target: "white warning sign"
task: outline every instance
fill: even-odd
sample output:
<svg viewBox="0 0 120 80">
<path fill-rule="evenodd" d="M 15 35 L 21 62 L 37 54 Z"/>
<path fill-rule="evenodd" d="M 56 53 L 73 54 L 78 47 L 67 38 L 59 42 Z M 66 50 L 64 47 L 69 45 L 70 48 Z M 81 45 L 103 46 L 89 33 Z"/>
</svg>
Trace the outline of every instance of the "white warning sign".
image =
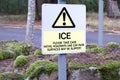
<svg viewBox="0 0 120 80">
<path fill-rule="evenodd" d="M 86 9 L 85 5 L 74 5 L 58 4 L 43 4 L 42 7 L 42 43 L 41 49 L 42 47 L 42 53 L 45 54 L 61 54 L 78 53 L 85 52 L 86 50 Z"/>
</svg>

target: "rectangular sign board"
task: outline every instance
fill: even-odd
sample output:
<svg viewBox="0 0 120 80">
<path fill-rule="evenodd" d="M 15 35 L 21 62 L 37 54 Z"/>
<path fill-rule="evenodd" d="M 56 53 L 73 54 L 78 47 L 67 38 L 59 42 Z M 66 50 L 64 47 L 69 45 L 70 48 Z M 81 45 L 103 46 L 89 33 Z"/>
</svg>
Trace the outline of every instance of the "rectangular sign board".
<svg viewBox="0 0 120 80">
<path fill-rule="evenodd" d="M 42 53 L 45 54 L 63 54 L 76 53 L 85 52 L 86 50 L 86 9 L 85 5 L 78 5 L 62 4 L 43 4 L 42 7 L 42 43 Z"/>
</svg>

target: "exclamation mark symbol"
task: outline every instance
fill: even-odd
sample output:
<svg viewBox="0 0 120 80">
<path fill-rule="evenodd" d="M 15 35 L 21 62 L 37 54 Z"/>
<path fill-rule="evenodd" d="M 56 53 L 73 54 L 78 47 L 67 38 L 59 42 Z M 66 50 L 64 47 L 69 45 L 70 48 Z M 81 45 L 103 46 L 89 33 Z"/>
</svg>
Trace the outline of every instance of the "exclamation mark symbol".
<svg viewBox="0 0 120 80">
<path fill-rule="evenodd" d="M 65 19 L 66 21 L 66 13 L 64 11 L 63 16 L 63 23 L 64 27 L 66 24 Z"/>
</svg>

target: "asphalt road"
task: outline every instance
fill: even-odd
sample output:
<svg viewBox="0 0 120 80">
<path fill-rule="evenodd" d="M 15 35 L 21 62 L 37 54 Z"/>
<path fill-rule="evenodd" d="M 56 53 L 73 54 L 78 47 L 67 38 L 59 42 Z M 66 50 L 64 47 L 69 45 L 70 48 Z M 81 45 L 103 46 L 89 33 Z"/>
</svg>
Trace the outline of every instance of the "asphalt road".
<svg viewBox="0 0 120 80">
<path fill-rule="evenodd" d="M 6 27 L 7 26 L 0 25 L 0 40 L 13 40 L 24 41 L 25 39 L 25 34 L 26 30 L 25 27 L 20 28 L 16 28 Z M 104 43 L 103 41 L 104 45 L 108 43 L 109 42 L 116 42 L 120 43 L 120 34 L 114 34 L 116 33 L 109 34 L 105 32 L 104 33 L 104 41 L 103 39 Z M 97 32 L 87 31 L 86 38 L 87 45 L 89 43 L 97 43 L 98 41 L 98 32 L 96 31 Z M 41 45 L 41 29 L 34 29 L 34 44 L 38 47 L 42 46 Z M 78 35 L 77 35 L 78 37 L 80 36 Z"/>
</svg>

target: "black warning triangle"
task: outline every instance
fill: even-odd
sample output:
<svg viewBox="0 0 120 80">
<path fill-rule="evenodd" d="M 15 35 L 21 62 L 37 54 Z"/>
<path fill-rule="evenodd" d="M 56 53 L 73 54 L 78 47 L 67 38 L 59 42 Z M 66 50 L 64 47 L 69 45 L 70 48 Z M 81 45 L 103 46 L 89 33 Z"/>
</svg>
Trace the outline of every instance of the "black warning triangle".
<svg viewBox="0 0 120 80">
<path fill-rule="evenodd" d="M 67 10 L 64 6 L 57 18 L 52 26 L 54 28 L 74 28 L 75 26 L 75 25 Z"/>
</svg>

